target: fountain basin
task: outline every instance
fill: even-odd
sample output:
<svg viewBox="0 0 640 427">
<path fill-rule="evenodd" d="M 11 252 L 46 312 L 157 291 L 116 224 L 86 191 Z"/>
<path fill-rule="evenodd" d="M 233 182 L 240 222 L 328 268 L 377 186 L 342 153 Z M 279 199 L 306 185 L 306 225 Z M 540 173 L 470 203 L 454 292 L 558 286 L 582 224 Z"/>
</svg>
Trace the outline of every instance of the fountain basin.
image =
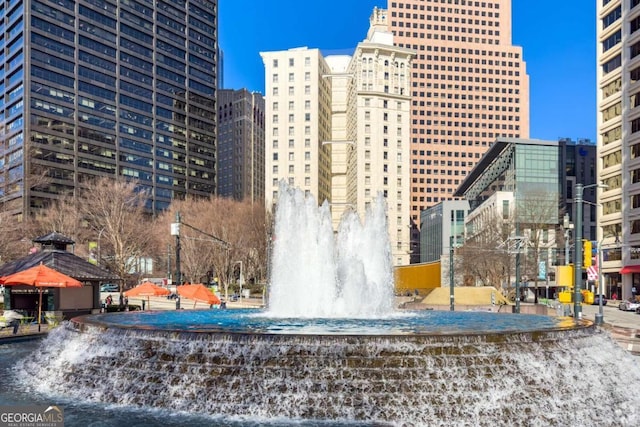
<svg viewBox="0 0 640 427">
<path fill-rule="evenodd" d="M 639 364 L 606 334 L 586 320 L 576 324 L 571 319 L 542 316 L 464 312 L 420 312 L 388 320 L 362 319 L 267 319 L 258 312 L 239 314 L 233 310 L 135 313 L 81 316 L 53 331 L 34 358 L 23 361 L 22 372 L 44 392 L 104 402 L 184 411 L 251 420 L 308 420 L 348 424 L 456 426 L 534 425 L 632 425 L 640 419 L 631 386 L 640 384 Z M 609 370 L 628 373 L 624 380 L 608 374 Z M 612 408 L 613 414 L 597 408 Z"/>
</svg>

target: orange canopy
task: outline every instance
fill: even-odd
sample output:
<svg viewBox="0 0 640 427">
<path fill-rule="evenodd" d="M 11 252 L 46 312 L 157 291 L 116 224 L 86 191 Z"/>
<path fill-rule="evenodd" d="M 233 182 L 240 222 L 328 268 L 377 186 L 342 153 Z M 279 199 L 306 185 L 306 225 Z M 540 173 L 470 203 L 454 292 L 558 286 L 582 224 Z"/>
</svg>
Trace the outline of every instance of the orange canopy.
<svg viewBox="0 0 640 427">
<path fill-rule="evenodd" d="M 146 296 L 149 308 L 151 308 L 150 303 L 150 296 L 162 296 L 169 295 L 171 292 L 167 289 L 159 286 L 151 282 L 147 281 L 129 290 L 124 292 L 124 295 L 128 297 L 139 296 Z"/>
<path fill-rule="evenodd" d="M 3 277 L 2 281 L 5 286 L 20 285 L 24 285 L 33 286 L 41 288 L 50 287 L 60 288 L 71 287 L 83 287 L 81 282 L 42 264 L 41 264 L 25 270 Z"/>
<path fill-rule="evenodd" d="M 40 331 L 42 301 L 42 289 L 48 287 L 58 288 L 75 287 L 83 287 L 81 282 L 42 264 L 41 264 L 25 270 L 3 277 L 2 282 L 5 286 L 20 285 L 24 285 L 33 286 L 39 288 L 38 319 L 38 326 Z"/>
<path fill-rule="evenodd" d="M 139 296 L 162 296 L 169 295 L 171 292 L 167 289 L 159 286 L 153 283 L 147 281 L 131 289 L 124 292 L 124 295 L 128 297 Z"/>
<path fill-rule="evenodd" d="M 220 300 L 210 289 L 206 287 L 202 284 L 189 284 L 187 285 L 177 286 L 177 294 L 188 299 L 194 300 L 194 308 L 197 302 L 204 302 L 210 305 L 215 304 L 220 304 Z"/>
</svg>

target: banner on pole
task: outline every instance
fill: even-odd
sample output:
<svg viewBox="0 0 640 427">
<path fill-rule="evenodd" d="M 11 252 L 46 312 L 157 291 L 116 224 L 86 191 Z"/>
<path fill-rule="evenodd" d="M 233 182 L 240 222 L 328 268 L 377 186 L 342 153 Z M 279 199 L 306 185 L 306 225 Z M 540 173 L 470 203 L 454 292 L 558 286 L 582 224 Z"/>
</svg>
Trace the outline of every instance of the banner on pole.
<svg viewBox="0 0 640 427">
<path fill-rule="evenodd" d="M 538 275 L 538 279 L 544 280 L 545 278 L 546 280 L 546 261 L 540 261 L 539 264 Z"/>
</svg>

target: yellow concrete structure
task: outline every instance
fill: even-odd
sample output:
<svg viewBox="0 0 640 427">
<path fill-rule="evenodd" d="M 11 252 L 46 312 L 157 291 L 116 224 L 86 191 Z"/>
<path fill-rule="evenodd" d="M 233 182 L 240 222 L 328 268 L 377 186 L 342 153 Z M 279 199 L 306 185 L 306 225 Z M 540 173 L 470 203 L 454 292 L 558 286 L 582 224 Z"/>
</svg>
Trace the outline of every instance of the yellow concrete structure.
<svg viewBox="0 0 640 427">
<path fill-rule="evenodd" d="M 421 295 L 425 295 L 434 289 L 441 287 L 441 270 L 440 261 L 435 262 L 398 266 L 394 269 L 395 288 L 396 294 L 401 295 L 418 292 Z"/>
<path fill-rule="evenodd" d="M 496 288 L 488 286 L 480 287 L 474 287 L 461 286 L 454 288 L 454 303 L 459 306 L 478 305 L 507 305 L 511 304 Z M 449 305 L 450 303 L 449 287 L 440 287 L 433 290 L 423 299 L 421 303 L 428 306 Z"/>
</svg>

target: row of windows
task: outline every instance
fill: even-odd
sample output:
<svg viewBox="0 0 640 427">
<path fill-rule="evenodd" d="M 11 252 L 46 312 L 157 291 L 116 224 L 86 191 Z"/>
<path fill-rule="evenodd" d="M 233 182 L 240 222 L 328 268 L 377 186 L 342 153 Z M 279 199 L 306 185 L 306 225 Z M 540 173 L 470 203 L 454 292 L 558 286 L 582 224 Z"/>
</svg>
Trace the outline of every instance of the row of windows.
<svg viewBox="0 0 640 427">
<path fill-rule="evenodd" d="M 621 32 L 621 30 L 618 30 L 602 42 L 602 52 L 605 52 L 612 48 L 616 45 L 621 42 L 622 37 Z"/>
<path fill-rule="evenodd" d="M 477 146 L 488 146 L 489 144 L 488 140 L 478 141 L 451 139 L 425 138 L 421 137 L 413 137 L 411 141 L 414 144 L 441 144 L 448 145 Z M 468 132 L 468 137 L 487 138 L 492 142 L 497 137 L 520 138 L 520 134 L 516 133 L 505 133 L 483 132 Z M 454 131 L 454 136 L 458 136 L 458 131 Z"/>
<path fill-rule="evenodd" d="M 471 7 L 492 8 L 499 9 L 499 3 L 483 2 L 474 1 L 470 0 L 440 0 L 441 3 L 451 5 L 451 4 Z M 400 9 L 404 8 L 411 9 L 411 5 L 400 2 L 399 3 L 394 2 L 390 3 L 392 8 L 396 8 L 396 6 Z M 425 5 L 420 4 L 418 8 L 418 4 L 412 4 L 413 10 L 425 10 Z M 426 6 L 426 10 L 428 11 L 432 10 L 430 6 Z M 434 11 L 438 11 L 438 6 L 434 6 L 433 9 Z M 441 7 L 440 9 L 444 12 L 445 8 Z M 452 8 L 446 8 L 450 12 Z M 437 3 L 437 0 L 433 1 Z"/>
<path fill-rule="evenodd" d="M 80 27 L 92 37 L 79 36 L 79 45 L 115 59 L 115 50 L 112 46 L 96 41 L 96 38 L 116 43 L 115 34 L 109 33 L 91 24 L 81 21 Z M 123 33 L 132 36 L 144 44 L 139 44 L 122 37 L 119 45 L 144 57 L 151 57 L 152 51 L 147 46 L 153 43 L 150 35 L 123 24 L 121 28 Z M 184 60 L 178 61 L 161 55 L 157 60 L 174 68 L 183 69 L 186 65 L 184 61 L 185 51 L 158 40 L 157 47 Z M 59 38 L 74 42 L 74 33 L 57 26 L 33 17 L 33 26 Z M 36 36 L 34 42 L 69 55 L 73 55 L 73 48 L 52 40 L 47 40 L 41 36 Z M 190 43 L 190 50 L 211 60 L 215 60 L 215 51 Z M 213 63 L 198 57 L 190 55 L 189 62 L 208 70 L 213 69 Z M 173 38 L 173 34 L 168 35 Z"/>
<path fill-rule="evenodd" d="M 467 23 L 467 19 L 465 18 L 458 18 L 457 15 L 479 16 L 493 18 L 491 17 L 499 18 L 501 14 L 497 13 L 482 11 L 475 11 L 475 14 L 470 12 L 467 15 L 465 9 L 454 9 L 455 17 L 449 16 L 443 16 L 427 14 L 426 19 L 438 21 L 440 17 L 442 22 Z M 390 16 L 394 17 L 412 19 L 421 21 L 425 21 L 425 14 L 408 13 L 392 11 Z M 487 21 L 483 20 L 473 19 L 469 18 L 468 21 L 469 24 L 483 25 L 487 25 Z M 489 21 L 490 26 L 493 21 Z M 496 22 L 495 26 L 498 26 L 498 22 Z"/>
<path fill-rule="evenodd" d="M 276 124 L 279 123 L 279 115 L 275 113 L 272 117 L 272 123 Z M 309 113 L 305 113 L 304 116 L 304 121 L 308 122 L 311 121 L 311 114 Z M 295 115 L 293 114 L 289 114 L 288 117 L 288 122 L 294 122 L 295 120 Z"/>
<path fill-rule="evenodd" d="M 602 94 L 603 98 L 606 98 L 621 91 L 622 85 L 622 79 L 619 77 L 614 80 L 606 85 L 606 86 L 602 88 Z"/>
<path fill-rule="evenodd" d="M 486 59 L 478 57 L 474 59 L 470 58 L 455 56 L 433 55 L 418 55 L 418 59 L 425 59 L 431 62 L 436 61 L 440 61 L 448 63 L 464 63 L 482 65 L 489 65 L 503 68 L 508 67 L 520 68 L 520 63 L 511 61 Z M 463 67 L 462 71 L 466 71 L 466 67 Z M 460 69 L 456 69 L 457 72 Z"/>
<path fill-rule="evenodd" d="M 602 65 L 602 70 L 603 74 L 607 74 L 611 72 L 620 67 L 621 67 L 622 61 L 620 53 L 613 58 L 608 61 Z"/>
<path fill-rule="evenodd" d="M 413 79 L 421 79 L 451 81 L 459 81 L 472 83 L 495 84 L 499 84 L 513 86 L 520 86 L 520 80 L 491 78 L 475 76 L 460 75 L 459 73 L 444 74 L 418 73 L 413 73 Z M 414 81 L 412 86 L 415 87 L 419 86 L 423 88 L 422 82 Z M 497 92 L 497 88 L 493 90 L 483 87 L 482 90 L 493 92 Z"/>
<path fill-rule="evenodd" d="M 602 111 L 602 116 L 603 122 L 619 117 L 622 113 L 622 104 L 623 103 L 619 102 L 615 104 L 614 104 Z"/>
<path fill-rule="evenodd" d="M 310 66 L 311 64 L 311 58 L 309 57 L 305 57 L 304 60 L 304 65 L 306 66 Z M 272 67 L 274 68 L 278 68 L 279 63 L 279 59 L 273 59 L 272 63 Z M 293 67 L 295 63 L 295 58 L 290 58 L 289 57 L 288 62 L 289 67 Z"/>
<path fill-rule="evenodd" d="M 603 29 L 605 29 L 614 23 L 619 19 L 621 18 L 622 12 L 621 6 L 620 5 L 617 7 L 611 12 L 605 16 L 602 20 Z"/>
<path fill-rule="evenodd" d="M 621 139 L 622 137 L 622 127 L 618 126 L 606 132 L 602 135 L 603 139 L 603 144 L 605 145 L 610 143 Z"/>
<path fill-rule="evenodd" d="M 477 37 L 473 37 L 459 36 L 457 35 L 453 36 L 448 33 L 440 34 L 426 33 L 426 38 L 424 33 L 413 32 L 393 31 L 394 36 L 404 37 L 402 36 L 425 39 L 444 40 L 449 41 L 474 43 L 479 44 L 488 44 L 499 45 L 500 41 L 497 39 L 489 39 Z M 402 47 L 402 42 L 398 44 Z"/>
<path fill-rule="evenodd" d="M 622 158 L 622 154 L 620 150 L 619 150 L 602 157 L 603 161 L 603 167 L 606 168 L 614 166 L 621 164 Z"/>
<path fill-rule="evenodd" d="M 279 83 L 279 74 L 275 72 L 272 76 L 272 83 Z M 293 73 L 289 73 L 288 76 L 288 82 L 295 82 L 295 74 Z M 311 79 L 311 73 L 309 72 L 305 72 L 304 76 L 304 80 L 306 81 L 310 81 Z"/>
<path fill-rule="evenodd" d="M 415 134 L 438 135 L 458 136 L 459 131 L 462 137 L 465 131 L 451 130 L 452 129 L 446 130 L 444 129 L 440 130 L 436 129 L 434 130 L 429 128 L 425 129 L 423 128 L 419 129 L 413 128 L 411 133 Z M 520 130 L 520 125 L 504 124 L 498 124 L 488 123 L 490 124 L 484 123 L 469 123 L 469 128 L 495 129 L 512 130 Z M 465 122 L 462 122 L 460 126 L 465 127 Z M 472 132 L 468 132 L 470 137 Z"/>
<path fill-rule="evenodd" d="M 409 28 L 424 30 L 442 31 L 448 33 L 457 33 L 481 35 L 497 36 L 501 35 L 499 30 L 487 29 L 485 27 L 490 27 L 494 26 L 498 27 L 498 22 L 488 21 L 482 21 L 482 27 L 478 28 L 458 26 L 430 24 L 405 22 L 401 21 L 397 23 L 397 27 L 411 29 Z M 424 32 L 420 31 L 418 33 L 420 38 L 424 38 Z M 431 16 L 426 19 L 431 21 Z M 407 32 L 408 37 L 411 33 Z M 480 22 L 476 20 L 476 24 Z M 391 25 L 394 26 L 395 22 Z"/>
</svg>

